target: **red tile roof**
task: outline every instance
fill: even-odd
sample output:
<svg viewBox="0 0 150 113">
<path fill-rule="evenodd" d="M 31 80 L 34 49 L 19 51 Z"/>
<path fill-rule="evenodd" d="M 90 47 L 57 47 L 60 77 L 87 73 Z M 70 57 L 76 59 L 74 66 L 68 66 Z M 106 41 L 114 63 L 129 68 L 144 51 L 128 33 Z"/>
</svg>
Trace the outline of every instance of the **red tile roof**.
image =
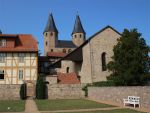
<svg viewBox="0 0 150 113">
<path fill-rule="evenodd" d="M 49 52 L 46 54 L 50 57 L 62 57 L 66 56 L 66 53 L 60 52 Z"/>
<path fill-rule="evenodd" d="M 58 83 L 63 84 L 79 84 L 80 82 L 78 78 L 77 77 L 76 73 L 58 73 Z"/>
<path fill-rule="evenodd" d="M 0 34 L 0 39 L 3 38 L 1 39 L 6 39 L 6 46 L 0 46 L 0 51 L 3 52 L 38 52 L 38 45 L 37 41 L 32 35 L 28 34 L 20 34 L 16 35 L 12 34 L 13 35 L 9 34 Z"/>
</svg>

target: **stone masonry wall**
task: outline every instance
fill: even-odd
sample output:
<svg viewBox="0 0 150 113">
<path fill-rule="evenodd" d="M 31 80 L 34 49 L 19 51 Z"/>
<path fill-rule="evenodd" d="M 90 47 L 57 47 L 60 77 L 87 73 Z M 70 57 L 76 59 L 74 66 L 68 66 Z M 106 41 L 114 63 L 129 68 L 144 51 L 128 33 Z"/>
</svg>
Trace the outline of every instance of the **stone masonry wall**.
<svg viewBox="0 0 150 113">
<path fill-rule="evenodd" d="M 20 89 L 20 85 L 0 85 L 0 100 L 16 100 L 20 99 L 20 93 L 19 95 Z"/>
<path fill-rule="evenodd" d="M 126 98 L 128 97 L 126 96 L 139 96 L 140 98 L 140 103 L 142 108 L 149 108 L 150 104 L 150 86 L 146 86 L 142 87 L 143 86 L 138 86 L 136 87 L 89 87 L 88 90 L 88 98 L 91 99 L 99 101 L 105 101 L 113 103 L 120 105 L 124 106 L 123 105 L 123 99 Z"/>
<path fill-rule="evenodd" d="M 81 84 L 49 84 L 47 85 L 48 89 L 48 99 L 75 99 L 84 98 L 84 91 L 82 91 L 82 89 L 83 85 Z"/>
</svg>

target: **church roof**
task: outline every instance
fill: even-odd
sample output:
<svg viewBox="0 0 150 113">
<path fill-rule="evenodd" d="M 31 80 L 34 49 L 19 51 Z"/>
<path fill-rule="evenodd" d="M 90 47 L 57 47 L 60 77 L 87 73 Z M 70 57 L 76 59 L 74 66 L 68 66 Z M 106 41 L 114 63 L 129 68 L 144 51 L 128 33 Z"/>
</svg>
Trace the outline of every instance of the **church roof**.
<svg viewBox="0 0 150 113">
<path fill-rule="evenodd" d="M 56 47 L 61 48 L 76 48 L 76 47 L 72 41 L 62 40 L 58 40 L 58 46 Z"/>
<path fill-rule="evenodd" d="M 58 31 L 55 24 L 52 13 L 49 15 L 49 16 L 45 29 L 43 33 L 48 32 L 49 31 L 58 33 Z"/>
<path fill-rule="evenodd" d="M 81 23 L 81 21 L 79 15 L 77 15 L 76 18 L 73 31 L 72 34 L 77 33 L 84 33 L 85 35 L 85 32 Z"/>
<path fill-rule="evenodd" d="M 88 42 L 89 44 L 90 39 L 91 40 L 97 35 L 105 30 L 109 28 L 113 30 L 115 32 L 121 36 L 123 34 L 120 33 L 112 27 L 108 25 L 109 26 L 104 27 L 104 28 L 97 32 L 86 40 L 85 42 L 71 52 L 64 57 L 60 59 L 56 62 L 53 64 L 51 65 L 53 66 L 57 66 L 61 60 L 67 60 L 78 61 L 82 61 L 83 59 L 83 54 L 82 49 Z"/>
</svg>

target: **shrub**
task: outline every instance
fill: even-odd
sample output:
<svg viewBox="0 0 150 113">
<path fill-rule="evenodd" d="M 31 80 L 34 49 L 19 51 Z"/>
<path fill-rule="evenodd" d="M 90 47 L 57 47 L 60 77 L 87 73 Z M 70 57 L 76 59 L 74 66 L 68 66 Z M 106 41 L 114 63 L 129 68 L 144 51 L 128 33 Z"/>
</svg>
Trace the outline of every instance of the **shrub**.
<svg viewBox="0 0 150 113">
<path fill-rule="evenodd" d="M 112 81 L 101 81 L 99 82 L 94 82 L 92 86 L 96 86 L 100 87 L 107 86 L 116 86 L 116 84 Z"/>
<path fill-rule="evenodd" d="M 25 98 L 26 100 L 26 84 L 25 83 L 21 85 L 20 90 L 20 99 L 24 100 Z"/>
<path fill-rule="evenodd" d="M 37 80 L 36 87 L 36 98 L 39 99 L 45 99 L 45 92 L 46 86 L 45 88 L 46 84 L 44 82 L 43 77 L 41 77 L 39 76 Z"/>
</svg>

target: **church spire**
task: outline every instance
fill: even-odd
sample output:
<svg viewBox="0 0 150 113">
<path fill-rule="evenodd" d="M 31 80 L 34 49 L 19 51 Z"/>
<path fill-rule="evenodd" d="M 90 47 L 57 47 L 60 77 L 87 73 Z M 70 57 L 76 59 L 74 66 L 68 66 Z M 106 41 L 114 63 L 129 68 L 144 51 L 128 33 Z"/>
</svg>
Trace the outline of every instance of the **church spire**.
<svg viewBox="0 0 150 113">
<path fill-rule="evenodd" d="M 55 24 L 52 13 L 49 15 L 49 17 L 45 28 L 44 33 L 46 32 L 50 32 L 49 31 L 58 33 L 58 31 Z"/>
<path fill-rule="evenodd" d="M 72 34 L 73 35 L 75 33 L 81 33 L 86 34 L 81 23 L 81 21 L 79 15 L 77 15 L 76 18 L 73 31 Z"/>
</svg>

